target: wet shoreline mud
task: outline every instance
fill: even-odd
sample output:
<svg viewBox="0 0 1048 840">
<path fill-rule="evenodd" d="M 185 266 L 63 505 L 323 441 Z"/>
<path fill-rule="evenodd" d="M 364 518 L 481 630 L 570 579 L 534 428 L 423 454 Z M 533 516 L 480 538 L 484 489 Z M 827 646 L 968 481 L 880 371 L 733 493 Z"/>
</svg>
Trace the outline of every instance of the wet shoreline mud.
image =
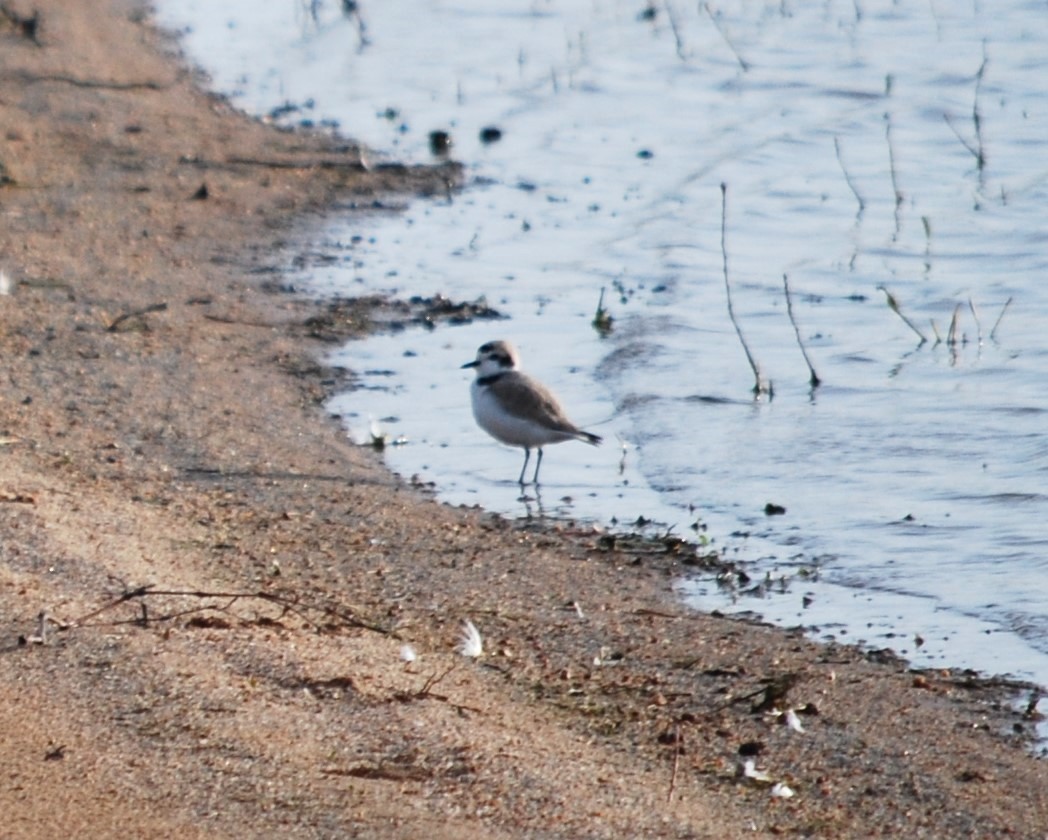
<svg viewBox="0 0 1048 840">
<path fill-rule="evenodd" d="M 890 654 L 808 641 L 801 632 L 684 610 L 673 585 L 691 567 L 686 550 L 647 546 L 564 522 L 537 531 L 483 512 L 442 506 L 389 473 L 372 448 L 354 446 L 320 405 L 336 375 L 316 361 L 333 339 L 375 323 L 375 303 L 333 310 L 270 287 L 282 250 L 336 203 L 342 210 L 448 192 L 461 176 L 456 166 L 367 169 L 351 142 L 319 134 L 279 131 L 206 94 L 170 39 L 151 29 L 147 7 L 130 0 L 4 2 L 0 23 L 1 267 L 8 278 L 0 302 L 0 708 L 0 802 L 5 836 L 259 837 L 729 837 L 779 834 L 833 837 L 1043 837 L 1048 829 L 1048 773 L 1031 748 L 1037 708 L 1013 702 L 1016 686 L 948 670 L 914 672 Z M 482 633 L 484 655 L 469 659 L 456 651 L 466 618 Z"/>
</svg>

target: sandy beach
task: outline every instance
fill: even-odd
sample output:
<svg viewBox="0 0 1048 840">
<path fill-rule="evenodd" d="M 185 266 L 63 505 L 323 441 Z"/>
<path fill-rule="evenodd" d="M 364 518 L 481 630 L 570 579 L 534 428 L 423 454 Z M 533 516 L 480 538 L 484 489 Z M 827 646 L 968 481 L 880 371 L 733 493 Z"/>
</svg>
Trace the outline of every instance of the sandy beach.
<svg viewBox="0 0 1048 840">
<path fill-rule="evenodd" d="M 13 0 L 0 5 L 0 265 L 7 279 L 0 300 L 0 733 L 0 808 L 3 837 L 723 838 L 750 837 L 1048 837 L 1048 770 L 1035 745 L 1036 691 L 963 671 L 914 671 L 890 653 L 811 641 L 798 632 L 687 610 L 675 598 L 674 582 L 704 560 L 693 547 L 673 541 L 635 541 L 583 525 L 521 523 L 439 504 L 389 472 L 373 448 L 355 446 L 320 406 L 334 384 L 353 373 L 327 369 L 318 361 L 332 337 L 349 338 L 413 314 L 402 302 L 367 300 L 330 309 L 281 289 L 281 248 L 304 238 L 326 209 L 390 208 L 459 188 L 458 166 L 367 168 L 351 139 L 274 128 L 233 111 L 180 57 L 176 41 L 152 28 L 148 7 L 134 0 Z M 456 652 L 466 618 L 481 631 L 484 653 L 473 659 Z"/>
</svg>

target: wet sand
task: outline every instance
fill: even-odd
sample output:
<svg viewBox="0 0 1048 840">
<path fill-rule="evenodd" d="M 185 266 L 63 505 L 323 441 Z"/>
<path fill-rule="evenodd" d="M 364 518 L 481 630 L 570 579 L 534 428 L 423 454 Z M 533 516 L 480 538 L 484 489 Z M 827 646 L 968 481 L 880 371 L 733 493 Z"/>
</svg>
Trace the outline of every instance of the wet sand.
<svg viewBox="0 0 1048 840">
<path fill-rule="evenodd" d="M 128 0 L 5 2 L 0 17 L 0 243 L 10 290 L 0 301 L 0 641 L 0 811 L 8 837 L 699 837 L 790 835 L 830 837 L 1044 837 L 1048 831 L 1048 770 L 1030 751 L 1034 722 L 1009 702 L 1016 688 L 960 671 L 915 672 L 890 654 L 808 641 L 799 633 L 685 610 L 674 597 L 673 582 L 700 560 L 688 546 L 611 538 L 585 526 L 522 524 L 437 504 L 384 469 L 380 452 L 352 445 L 319 404 L 341 373 L 316 362 L 332 334 L 349 336 L 404 313 L 396 302 L 367 301 L 332 312 L 280 290 L 279 247 L 302 239 L 322 211 L 367 212 L 454 188 L 456 167 L 365 169 L 351 141 L 267 127 L 208 95 L 139 3 Z M 468 616 L 483 634 L 485 653 L 476 660 L 455 653 L 462 622 Z M 739 775 L 748 754 L 768 780 Z M 785 782 L 793 797 L 772 796 L 773 782 Z M 794 708 L 803 733 L 786 724 L 786 708 Z M 405 643 L 418 653 L 413 663 L 400 658 Z"/>
</svg>

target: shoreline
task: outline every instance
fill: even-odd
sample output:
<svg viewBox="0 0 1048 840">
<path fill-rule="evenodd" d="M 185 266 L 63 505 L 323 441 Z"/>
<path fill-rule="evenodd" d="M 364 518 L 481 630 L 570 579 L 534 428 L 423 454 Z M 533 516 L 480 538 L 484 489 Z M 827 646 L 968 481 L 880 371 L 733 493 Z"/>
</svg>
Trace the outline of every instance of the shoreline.
<svg viewBox="0 0 1048 840">
<path fill-rule="evenodd" d="M 319 134 L 281 131 L 246 117 L 197 87 L 168 38 L 152 30 L 140 4 L 126 0 L 41 1 L 0 22 L 0 109 L 8 129 L 0 143 L 3 267 L 14 285 L 0 300 L 0 350 L 8 365 L 0 384 L 0 601 L 2 806 L 10 835 L 401 837 L 729 837 L 791 833 L 814 836 L 1043 837 L 1048 828 L 1048 767 L 1028 752 L 1034 727 L 995 681 L 948 669 L 916 672 L 890 655 L 809 641 L 795 631 L 684 610 L 672 590 L 689 557 L 604 542 L 592 528 L 562 526 L 535 532 L 479 511 L 445 507 L 392 477 L 375 452 L 353 445 L 320 406 L 330 376 L 317 361 L 325 336 L 368 328 L 368 308 L 331 313 L 318 304 L 265 289 L 282 242 L 297 241 L 310 218 L 333 204 L 393 200 L 449 189 L 460 175 L 456 167 L 362 169 L 353 143 Z M 482 632 L 486 654 L 475 662 L 454 652 L 467 617 Z M 769 781 L 738 775 L 748 756 Z M 48 613 L 43 645 L 32 641 L 41 609 Z M 772 797 L 772 782 L 784 782 L 796 796 Z M 792 707 L 803 733 L 785 724 Z M 419 656 L 401 661 L 408 642 Z"/>
</svg>

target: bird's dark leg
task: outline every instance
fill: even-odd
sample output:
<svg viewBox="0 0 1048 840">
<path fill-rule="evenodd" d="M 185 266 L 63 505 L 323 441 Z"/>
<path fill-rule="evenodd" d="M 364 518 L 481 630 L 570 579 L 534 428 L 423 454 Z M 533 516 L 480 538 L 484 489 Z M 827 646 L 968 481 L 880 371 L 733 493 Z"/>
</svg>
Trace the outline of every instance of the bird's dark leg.
<svg viewBox="0 0 1048 840">
<path fill-rule="evenodd" d="M 523 487 L 525 484 L 525 475 L 530 456 L 531 451 L 529 447 L 524 447 L 525 457 L 518 483 Z M 539 450 L 539 456 L 541 460 L 541 450 Z"/>
<path fill-rule="evenodd" d="M 537 488 L 538 484 L 538 475 L 543 455 L 543 451 L 541 447 L 537 447 L 537 461 L 533 479 L 533 483 Z"/>
</svg>

